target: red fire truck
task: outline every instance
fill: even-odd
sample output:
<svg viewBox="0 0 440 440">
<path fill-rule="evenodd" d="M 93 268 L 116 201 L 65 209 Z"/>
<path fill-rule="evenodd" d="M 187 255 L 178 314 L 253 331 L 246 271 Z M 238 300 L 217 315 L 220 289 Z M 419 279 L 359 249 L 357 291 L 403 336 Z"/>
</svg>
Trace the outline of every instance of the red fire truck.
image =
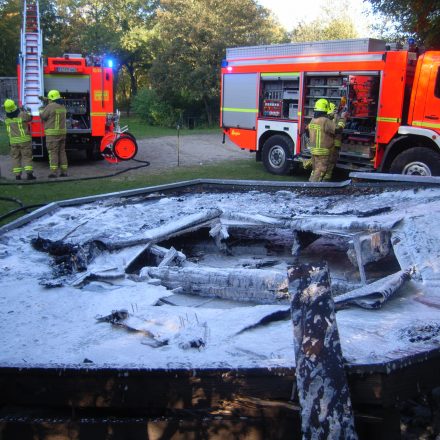
<svg viewBox="0 0 440 440">
<path fill-rule="evenodd" d="M 426 52 L 420 55 L 414 50 L 390 50 L 383 41 L 372 39 L 347 40 L 232 48 L 227 50 L 226 59 L 222 62 L 221 125 L 225 134 L 240 148 L 255 151 L 257 161 L 262 161 L 267 171 L 276 174 L 288 174 L 294 164 L 310 156 L 306 126 L 313 115 L 316 99 L 325 98 L 339 107 L 344 102 L 348 117 L 337 167 L 347 169 L 421 175 L 440 175 L 440 52 Z"/>
<path fill-rule="evenodd" d="M 89 159 L 98 159 L 103 157 L 112 162 L 131 159 L 137 153 L 137 144 L 132 136 L 120 129 L 118 114 L 114 114 L 113 101 L 113 72 L 111 67 L 104 65 L 104 57 L 85 57 L 75 54 L 66 54 L 61 57 L 42 59 L 42 33 L 40 29 L 40 21 L 38 0 L 24 0 L 23 15 L 23 24 L 21 32 L 21 50 L 18 67 L 18 95 L 19 105 L 29 108 L 33 116 L 31 127 L 33 156 L 37 158 L 46 156 L 44 128 L 39 117 L 39 109 L 43 104 L 42 99 L 50 90 L 55 89 L 60 92 L 67 110 L 67 126 L 66 149 L 85 150 Z"/>
</svg>

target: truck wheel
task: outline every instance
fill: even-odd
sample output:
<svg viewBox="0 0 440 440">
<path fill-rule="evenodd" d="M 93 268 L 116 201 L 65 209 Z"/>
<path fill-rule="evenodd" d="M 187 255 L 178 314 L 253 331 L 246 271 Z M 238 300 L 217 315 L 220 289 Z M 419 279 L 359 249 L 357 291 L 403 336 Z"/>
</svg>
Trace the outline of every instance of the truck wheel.
<svg viewBox="0 0 440 440">
<path fill-rule="evenodd" d="M 104 159 L 100 151 L 100 144 L 97 142 L 93 142 L 93 143 L 86 151 L 86 155 L 88 160 L 93 161 L 97 161 L 102 160 Z"/>
<path fill-rule="evenodd" d="M 264 166 L 268 172 L 278 175 L 286 175 L 290 171 L 291 165 L 291 160 L 293 149 L 293 141 L 288 137 L 280 135 L 274 135 L 265 141 L 262 151 L 262 158 Z"/>
<path fill-rule="evenodd" d="M 440 175 L 440 154 L 430 149 L 422 147 L 413 147 L 399 154 L 393 161 L 390 167 L 390 172 L 396 174 L 427 176 L 436 176 Z"/>
</svg>

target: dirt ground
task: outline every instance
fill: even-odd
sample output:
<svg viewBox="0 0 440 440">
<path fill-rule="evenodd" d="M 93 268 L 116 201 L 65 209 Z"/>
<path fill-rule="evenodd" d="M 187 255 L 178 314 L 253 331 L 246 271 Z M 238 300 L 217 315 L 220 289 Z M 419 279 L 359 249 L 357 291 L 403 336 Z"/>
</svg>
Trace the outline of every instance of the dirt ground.
<svg viewBox="0 0 440 440">
<path fill-rule="evenodd" d="M 245 159 L 255 161 L 255 155 L 247 151 L 241 150 L 226 138 L 226 143 L 222 145 L 222 134 L 213 134 L 201 135 L 171 136 L 138 140 L 139 151 L 135 159 L 151 162 L 148 170 L 152 173 L 157 173 L 163 170 L 174 168 L 178 166 L 195 166 L 229 160 Z M 76 178 L 111 174 L 140 164 L 133 161 L 120 162 L 116 164 L 112 164 L 104 160 L 100 161 L 91 161 L 86 159 L 84 152 L 73 151 L 68 154 L 69 168 L 69 177 Z M 2 178 L 14 179 L 11 169 L 11 161 L 9 156 L 0 156 L 0 173 Z M 34 173 L 38 179 L 46 180 L 49 173 L 48 163 L 44 161 L 33 161 Z M 140 173 L 145 173 L 145 167 L 138 170 L 131 170 L 124 174 L 125 176 Z"/>
</svg>

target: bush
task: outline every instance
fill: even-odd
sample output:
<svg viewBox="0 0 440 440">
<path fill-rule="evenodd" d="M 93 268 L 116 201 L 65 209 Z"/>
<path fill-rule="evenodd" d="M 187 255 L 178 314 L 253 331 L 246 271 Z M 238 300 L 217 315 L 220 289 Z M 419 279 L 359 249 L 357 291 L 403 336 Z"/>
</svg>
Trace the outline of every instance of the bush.
<svg viewBox="0 0 440 440">
<path fill-rule="evenodd" d="M 160 99 L 155 91 L 144 87 L 143 89 L 139 90 L 133 101 L 132 109 L 138 116 L 140 118 L 151 125 L 158 125 L 168 127 L 175 127 L 180 119 L 179 112 L 174 109 L 167 103 Z"/>
</svg>

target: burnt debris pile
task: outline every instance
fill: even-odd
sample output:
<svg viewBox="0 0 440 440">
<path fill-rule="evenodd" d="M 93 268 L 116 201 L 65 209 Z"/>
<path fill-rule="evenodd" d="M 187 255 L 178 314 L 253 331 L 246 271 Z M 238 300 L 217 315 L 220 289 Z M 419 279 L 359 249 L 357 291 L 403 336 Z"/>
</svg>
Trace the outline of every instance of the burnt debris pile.
<svg viewBox="0 0 440 440">
<path fill-rule="evenodd" d="M 398 289 L 389 285 L 389 276 L 396 274 L 396 287 L 409 278 L 410 269 L 401 267 L 395 256 L 392 240 L 393 229 L 402 220 L 401 216 L 393 214 L 391 207 L 380 203 L 366 203 L 361 209 L 346 203 L 342 206 L 326 198 L 323 203 L 317 198 L 306 200 L 303 205 L 284 190 L 276 195 L 285 205 L 277 212 L 264 206 L 253 206 L 254 212 L 232 206 L 210 208 L 184 209 L 185 198 L 176 198 L 174 209 L 180 208 L 184 211 L 160 220 L 156 225 L 150 220 L 150 226 L 115 237 L 109 233 L 74 237 L 85 222 L 75 227 L 60 240 L 38 237 L 31 240 L 33 248 L 53 255 L 53 276 L 42 278 L 41 283 L 48 287 L 67 285 L 82 287 L 95 280 L 110 281 L 123 278 L 160 284 L 176 295 L 191 295 L 257 304 L 289 304 L 291 299 L 287 287 L 287 269 L 294 264 L 319 264 L 325 261 L 329 268 L 333 296 L 342 295 L 338 307 L 354 304 L 371 308 L 378 307 Z M 105 254 L 109 257 L 130 249 L 122 264 L 118 262 L 110 269 L 97 268 L 93 263 L 99 255 Z M 230 194 L 227 198 L 240 200 L 241 195 Z M 173 298 L 167 297 L 163 303 L 173 304 Z M 364 286 L 376 283 L 368 290 Z M 288 198 L 295 201 L 290 207 Z M 368 300 L 358 300 L 366 296 Z"/>
</svg>

